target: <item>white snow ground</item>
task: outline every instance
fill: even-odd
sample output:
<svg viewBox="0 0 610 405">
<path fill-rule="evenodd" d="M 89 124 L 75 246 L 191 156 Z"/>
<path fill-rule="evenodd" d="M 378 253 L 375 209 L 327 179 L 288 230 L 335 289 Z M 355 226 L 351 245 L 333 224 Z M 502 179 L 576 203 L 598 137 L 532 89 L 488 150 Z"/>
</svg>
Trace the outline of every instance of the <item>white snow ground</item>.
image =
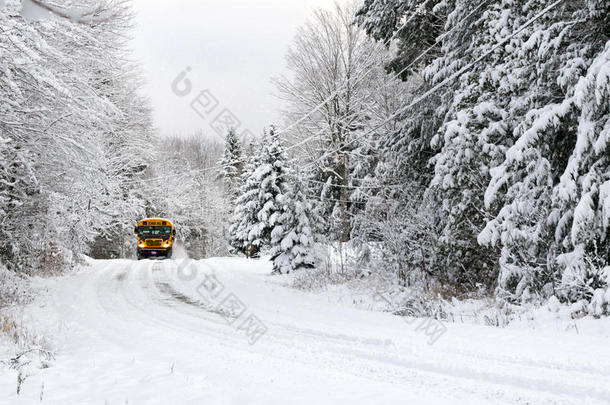
<svg viewBox="0 0 610 405">
<path fill-rule="evenodd" d="M 610 342 L 605 337 L 548 330 L 505 329 L 465 324 L 446 324 L 447 330 L 433 345 L 424 331 L 396 316 L 333 304 L 323 297 L 286 288 L 277 277 L 270 277 L 268 262 L 230 258 L 194 261 L 195 277 L 186 269 L 178 270 L 179 261 L 97 261 L 73 275 L 39 281 L 48 291 L 25 309 L 24 322 L 52 337 L 57 354 L 49 368 L 30 368 L 18 397 L 15 391 L 17 372 L 0 367 L 0 404 L 401 404 L 587 404 L 610 403 Z M 217 310 L 217 305 L 228 297 L 238 298 L 245 306 L 245 312 L 231 324 L 225 319 L 230 311 Z M 251 314 L 261 319 L 268 331 L 252 345 L 242 323 Z"/>
</svg>

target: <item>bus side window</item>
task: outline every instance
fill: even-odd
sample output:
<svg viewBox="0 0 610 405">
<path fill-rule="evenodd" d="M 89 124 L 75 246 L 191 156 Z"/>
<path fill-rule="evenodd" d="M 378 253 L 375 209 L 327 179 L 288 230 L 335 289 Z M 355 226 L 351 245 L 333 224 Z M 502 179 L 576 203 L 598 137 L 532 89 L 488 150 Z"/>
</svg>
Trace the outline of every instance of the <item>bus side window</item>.
<svg viewBox="0 0 610 405">
<path fill-rule="evenodd" d="M 134 234 L 137 234 L 138 232 L 138 227 L 136 227 L 138 226 L 134 227 Z"/>
</svg>

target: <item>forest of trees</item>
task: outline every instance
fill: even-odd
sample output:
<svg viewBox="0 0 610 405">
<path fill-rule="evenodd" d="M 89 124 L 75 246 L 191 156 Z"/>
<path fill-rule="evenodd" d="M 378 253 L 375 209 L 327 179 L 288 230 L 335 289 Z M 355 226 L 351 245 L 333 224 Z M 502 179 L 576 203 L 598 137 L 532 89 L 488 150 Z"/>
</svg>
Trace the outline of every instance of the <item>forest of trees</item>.
<svg viewBox="0 0 610 405">
<path fill-rule="evenodd" d="M 45 10 L 30 2 L 9 1 L 0 5 L 0 292 L 4 303 L 14 291 L 21 292 L 19 277 L 43 274 L 58 274 L 77 265 L 84 255 L 100 258 L 133 257 L 135 247 L 133 228 L 136 221 L 146 216 L 161 215 L 174 218 L 177 223 L 179 236 L 192 257 L 226 254 L 228 248 L 224 220 L 225 197 L 217 171 L 208 169 L 215 166 L 222 147 L 200 134 L 185 138 L 159 137 L 154 130 L 149 102 L 140 92 L 143 81 L 138 65 L 131 57 L 128 40 L 134 18 L 128 1 L 97 2 L 89 1 L 71 4 L 73 8 Z M 85 10 L 78 15 L 72 12 L 75 8 Z"/>
<path fill-rule="evenodd" d="M 282 140 L 292 150 L 291 171 L 299 167 L 298 189 L 312 205 L 312 232 L 317 243 L 351 243 L 362 251 L 382 250 L 381 259 L 368 267 L 395 277 L 396 284 L 433 288 L 444 296 L 492 295 L 503 301 L 541 303 L 553 296 L 567 303 L 581 303 L 585 311 L 599 316 L 610 311 L 610 242 L 608 236 L 610 209 L 610 3 L 596 0 L 569 1 L 368 0 L 317 11 L 297 33 L 287 56 L 289 76 L 276 79 L 278 90 L 287 103 Z M 273 205 L 263 199 L 285 194 L 281 189 L 265 192 L 264 177 L 246 175 L 236 214 L 246 223 L 244 208 L 251 221 L 238 227 L 238 241 L 278 249 L 267 233 L 273 230 Z M 250 172 L 265 164 L 252 160 Z M 274 177 L 281 177 L 285 158 Z"/>
<path fill-rule="evenodd" d="M 25 2 L 23 15 L 20 2 L 9 2 L 0 9 L 0 240 L 0 255 L 2 262 L 12 270 L 26 273 L 53 272 L 71 264 L 79 254 L 87 253 L 96 240 L 111 237 L 120 240 L 137 216 L 144 213 L 148 200 L 141 190 L 129 186 L 129 181 L 143 173 L 153 155 L 153 132 L 148 101 L 137 93 L 142 81 L 137 65 L 130 59 L 125 32 L 129 29 L 132 17 L 125 2 L 114 2 L 112 10 L 98 10 L 99 19 L 93 19 L 88 23 L 78 23 L 62 18 L 35 19 L 24 9 L 34 5 Z"/>
<path fill-rule="evenodd" d="M 504 303 L 542 303 L 553 296 L 565 303 L 580 303 L 585 313 L 610 314 L 610 145 L 610 3 L 604 0 L 369 0 L 343 3 L 315 12 L 298 30 L 287 53 L 287 75 L 273 79 L 285 106 L 282 125 L 271 125 L 253 144 L 243 144 L 231 130 L 223 146 L 207 140 L 203 134 L 159 140 L 155 134 L 147 100 L 138 94 L 142 81 L 137 64 L 130 59 L 124 35 L 133 20 L 126 2 L 114 2 L 96 18 L 78 22 L 62 18 L 33 20 L 22 17 L 20 2 L 12 0 L 0 10 L 0 259 L 12 272 L 30 274 L 70 267 L 81 254 L 105 257 L 129 256 L 133 250 L 132 223 L 147 215 L 167 216 L 177 223 L 179 235 L 192 257 L 233 254 L 270 255 L 275 272 L 309 271 L 319 263 L 315 245 L 350 245 L 361 263 L 350 271 L 360 277 L 380 272 L 401 287 L 437 292 L 444 297 L 493 297 Z"/>
<path fill-rule="evenodd" d="M 587 309 L 596 314 L 609 313 L 610 242 L 607 237 L 610 214 L 610 2 L 593 0 L 571 1 L 393 1 L 367 0 L 357 13 L 357 23 L 379 42 L 389 44 L 393 36 L 397 43 L 387 70 L 407 80 L 416 76 L 421 79 L 415 98 L 395 113 L 401 130 L 379 134 L 387 156 L 394 162 L 392 177 L 404 184 L 413 184 L 423 192 L 422 204 L 433 206 L 425 220 L 439 236 L 425 256 L 426 268 L 437 280 L 452 282 L 472 291 L 478 282 L 490 287 L 500 299 L 516 302 L 545 300 L 554 295 L 563 301 L 592 303 Z M 411 191 L 403 188 L 395 200 L 411 201 Z M 414 232 L 407 226 L 402 234 Z M 418 213 L 427 207 L 414 207 Z"/>
</svg>

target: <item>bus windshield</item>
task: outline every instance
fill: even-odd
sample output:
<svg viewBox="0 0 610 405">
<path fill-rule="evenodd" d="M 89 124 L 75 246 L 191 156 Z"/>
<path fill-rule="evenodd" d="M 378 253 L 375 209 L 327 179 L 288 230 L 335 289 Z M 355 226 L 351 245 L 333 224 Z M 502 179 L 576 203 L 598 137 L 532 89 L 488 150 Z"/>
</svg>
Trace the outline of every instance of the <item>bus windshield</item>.
<svg viewBox="0 0 610 405">
<path fill-rule="evenodd" d="M 140 237 L 153 236 L 169 236 L 171 232 L 171 227 L 167 226 L 141 226 L 137 228 L 137 232 Z"/>
</svg>

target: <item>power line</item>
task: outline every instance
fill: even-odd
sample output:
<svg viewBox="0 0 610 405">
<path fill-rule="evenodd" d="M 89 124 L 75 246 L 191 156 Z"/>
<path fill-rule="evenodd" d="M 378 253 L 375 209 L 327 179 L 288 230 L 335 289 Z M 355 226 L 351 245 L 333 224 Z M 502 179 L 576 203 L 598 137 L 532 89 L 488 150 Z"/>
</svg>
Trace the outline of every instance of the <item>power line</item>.
<svg viewBox="0 0 610 405">
<path fill-rule="evenodd" d="M 404 187 L 404 184 L 382 185 L 373 185 L 369 186 L 363 185 L 358 186 L 352 185 L 329 184 L 327 182 L 310 179 L 301 179 L 303 180 L 312 183 L 327 185 L 327 184 L 333 187 L 341 188 L 362 189 L 378 189 L 385 188 Z M 364 181 L 364 179 L 353 179 L 353 178 L 349 180 L 356 181 Z"/>
<path fill-rule="evenodd" d="M 381 123 L 338 148 L 325 153 L 304 167 L 309 167 L 317 161 L 325 158 L 340 151 L 351 143 L 355 142 L 372 133 L 390 121 L 422 101 L 429 96 L 448 83 L 454 80 L 471 68 L 477 63 L 484 59 L 505 43 L 517 35 L 530 25 L 564 0 L 557 0 L 525 23 L 517 30 L 510 35 L 501 40 L 493 47 L 478 58 L 433 87 L 404 107 L 401 108 Z"/>
<path fill-rule="evenodd" d="M 525 23 L 517 30 L 510 35 L 501 40 L 489 50 L 479 57 L 427 91 L 406 106 L 399 109 L 379 124 L 355 138 L 337 148 L 323 154 L 318 158 L 306 165 L 305 167 L 312 167 L 316 162 L 343 150 L 347 146 L 371 134 L 395 118 L 433 94 L 439 89 L 454 80 L 477 64 L 507 42 L 559 4 L 565 0 L 557 0 Z M 196 169 L 190 172 L 203 172 L 221 168 L 222 166 L 218 165 L 213 167 L 201 169 Z M 422 56 L 436 45 L 432 45 L 404 69 L 400 72 L 403 72 Z M 460 21 L 460 23 L 465 20 L 484 4 L 489 0 L 486 0 L 479 6 Z M 288 164 L 297 159 L 296 158 L 287 161 Z M 147 181 L 154 181 L 158 179 L 147 179 Z M 443 37 L 452 31 L 450 29 Z M 180 173 L 178 176 L 185 175 Z M 453 27 L 459 26 L 459 23 Z M 291 147 L 285 149 L 288 151 Z M 164 178 L 170 178 L 170 176 Z"/>
<path fill-rule="evenodd" d="M 476 59 L 431 88 L 423 94 L 415 99 L 406 106 L 402 107 L 378 125 L 351 140 L 340 147 L 325 153 L 305 166 L 306 168 L 327 157 L 341 151 L 347 146 L 374 132 L 390 121 L 422 101 L 450 82 L 454 80 L 491 54 L 497 49 L 513 38 L 548 12 L 564 1 L 562 0 L 557 0 L 526 22 L 518 29 L 508 36 L 501 40 L 489 50 Z M 345 200 L 325 199 L 321 197 L 311 198 L 320 201 L 332 201 L 346 203 L 363 203 L 357 201 Z M 202 171 L 212 170 L 222 167 L 217 166 L 203 169 Z M 281 178 L 289 174 L 287 173 L 276 177 Z"/>
<path fill-rule="evenodd" d="M 415 65 L 416 63 L 433 49 L 440 44 L 442 40 L 452 32 L 456 28 L 460 26 L 465 21 L 470 18 L 473 14 L 484 6 L 490 0 L 483 0 L 479 5 L 463 18 L 459 21 L 448 31 L 444 33 L 436 40 L 434 44 L 429 47 L 421 53 L 406 66 L 397 73 L 391 76 L 386 84 L 383 85 L 383 90 L 387 87 L 389 83 L 398 78 L 409 69 Z M 304 120 L 307 116 L 316 111 L 338 94 L 338 90 L 320 104 L 313 110 L 308 113 L 297 122 L 290 125 L 286 128 L 278 133 L 279 134 L 286 132 L 289 128 L 293 127 Z M 323 128 L 322 130 L 292 146 L 289 149 L 305 144 L 327 129 Z M 388 41 L 388 43 L 392 41 L 399 32 L 418 14 L 414 13 L 393 35 Z M 367 76 L 363 75 L 355 81 L 353 85 L 355 86 Z M 348 84 L 346 79 L 343 84 L 344 85 Z"/>
<path fill-rule="evenodd" d="M 347 79 L 342 82 L 341 87 L 333 92 L 325 99 L 315 107 L 299 119 L 278 132 L 278 136 L 279 135 L 287 131 L 302 122 L 312 114 L 316 112 L 325 105 L 338 95 L 340 90 L 348 84 L 349 80 Z M 417 14 L 415 11 L 410 18 L 405 21 L 402 25 L 390 38 L 386 43 L 391 43 L 395 38 L 411 21 Z M 353 83 L 354 86 L 360 82 L 367 75 L 363 75 Z M 396 75 L 394 78 L 398 77 Z M 427 4 L 428 0 L 426 0 Z"/>
<path fill-rule="evenodd" d="M 413 66 L 422 58 L 439 44 L 448 35 L 487 3 L 490 0 L 483 0 L 482 3 L 454 25 L 450 30 L 442 34 L 436 41 L 436 42 L 421 53 L 399 72 L 391 76 L 387 83 L 383 87 L 385 90 L 389 83 L 396 79 Z M 345 79 L 340 89 L 336 90 L 328 97 L 299 119 L 288 126 L 278 131 L 278 135 L 287 132 L 288 130 L 302 122 L 313 113 L 317 111 L 339 94 L 339 91 L 349 82 Z M 150 182 L 185 176 L 194 173 L 222 169 L 221 164 L 207 168 L 199 169 L 193 169 L 187 172 L 178 173 L 173 175 L 147 179 L 143 179 L 129 180 L 122 183 L 129 184 L 141 182 Z M 322 128 L 321 130 L 295 144 L 291 145 L 284 150 L 287 151 L 294 149 L 307 143 L 319 135 L 325 132 L 328 128 Z M 391 42 L 396 36 L 417 14 L 415 12 L 392 36 L 387 42 Z M 396 117 L 396 113 L 389 117 L 371 131 L 366 133 L 366 136 L 386 124 L 392 119 Z M 367 76 L 366 74 L 359 77 L 353 84 L 355 86 Z M 294 158 L 287 161 L 288 164 L 293 163 L 298 158 Z M 247 163 L 245 158 L 238 161 L 240 163 Z M 347 144 L 354 143 L 354 139 Z M 357 140 L 361 139 L 363 137 L 358 137 Z"/>
</svg>

